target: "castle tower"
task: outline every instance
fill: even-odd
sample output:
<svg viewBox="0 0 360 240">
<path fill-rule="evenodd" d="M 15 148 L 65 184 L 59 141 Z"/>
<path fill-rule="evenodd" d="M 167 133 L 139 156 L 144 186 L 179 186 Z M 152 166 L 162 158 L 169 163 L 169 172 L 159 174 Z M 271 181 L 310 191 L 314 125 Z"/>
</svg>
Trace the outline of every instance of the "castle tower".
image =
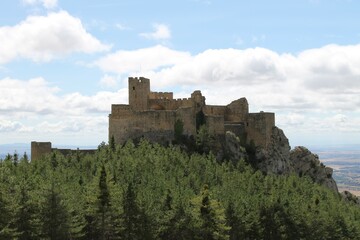
<svg viewBox="0 0 360 240">
<path fill-rule="evenodd" d="M 129 91 L 129 104 L 131 108 L 135 111 L 144 111 L 148 109 L 148 100 L 150 92 L 150 80 L 144 77 L 136 78 L 129 77 L 128 81 Z"/>
<path fill-rule="evenodd" d="M 197 90 L 195 91 L 191 94 L 191 99 L 194 101 L 195 105 L 196 111 L 198 111 L 202 109 L 202 107 L 206 105 L 205 102 L 205 97 L 203 96 L 202 95 L 201 91 Z"/>
<path fill-rule="evenodd" d="M 52 149 L 52 147 L 51 142 L 38 142 L 32 141 L 31 144 L 31 160 L 33 160 L 40 159 L 42 156 L 46 154 L 51 153 Z"/>
</svg>

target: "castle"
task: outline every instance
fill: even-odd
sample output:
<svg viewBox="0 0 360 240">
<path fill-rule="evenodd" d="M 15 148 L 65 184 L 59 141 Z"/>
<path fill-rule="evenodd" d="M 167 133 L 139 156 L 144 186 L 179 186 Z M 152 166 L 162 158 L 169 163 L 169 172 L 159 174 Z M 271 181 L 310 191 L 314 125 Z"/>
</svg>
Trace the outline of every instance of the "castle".
<svg viewBox="0 0 360 240">
<path fill-rule="evenodd" d="M 267 148 L 270 143 L 272 130 L 275 125 L 275 114 L 267 112 L 249 113 L 249 106 L 246 98 L 241 98 L 232 102 L 226 106 L 206 105 L 205 98 L 200 91 L 194 91 L 190 98 L 178 99 L 173 99 L 173 92 L 152 92 L 150 89 L 150 80 L 143 77 L 137 78 L 129 77 L 128 82 L 129 100 L 129 104 L 112 104 L 109 116 L 109 140 L 113 137 L 116 144 L 123 144 L 129 139 L 136 139 L 145 138 L 152 142 L 165 143 L 169 143 L 173 141 L 175 137 L 175 124 L 180 121 L 182 125 L 182 134 L 189 137 L 196 135 L 200 125 L 205 125 L 209 133 L 218 138 L 224 137 L 226 132 L 230 131 L 234 133 L 242 139 L 245 139 L 248 144 L 252 143 L 256 146 Z M 31 142 L 31 156 L 32 160 L 54 151 L 58 151 L 66 155 L 75 151 L 91 153 L 96 150 L 81 150 L 59 149 L 52 148 L 50 142 Z"/>
<path fill-rule="evenodd" d="M 181 121 L 183 125 L 183 134 L 187 136 L 195 136 L 200 125 L 205 124 L 210 134 L 220 137 L 225 135 L 226 131 L 231 131 L 249 143 L 253 142 L 256 146 L 260 146 L 266 148 L 270 143 L 270 138 L 272 129 L 275 125 L 275 114 L 266 112 L 254 113 L 249 113 L 249 106 L 246 98 L 241 98 L 232 102 L 226 106 L 206 105 L 205 98 L 200 91 L 194 91 L 190 98 L 178 99 L 173 99 L 173 92 L 152 92 L 150 89 L 150 80 L 143 77 L 137 78 L 129 77 L 128 82 L 129 100 L 129 104 L 113 104 L 111 107 L 111 113 L 109 116 L 109 138 L 113 137 L 116 144 L 124 144 L 128 139 L 145 138 L 154 142 L 166 143 L 174 140 L 175 124 L 177 121 Z"/>
</svg>

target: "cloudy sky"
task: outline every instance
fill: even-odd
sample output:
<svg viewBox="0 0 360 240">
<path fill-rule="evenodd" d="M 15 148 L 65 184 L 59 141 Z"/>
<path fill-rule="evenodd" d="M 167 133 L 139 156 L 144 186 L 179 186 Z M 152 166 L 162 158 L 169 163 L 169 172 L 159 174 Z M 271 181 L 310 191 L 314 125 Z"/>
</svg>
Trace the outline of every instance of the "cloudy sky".
<svg viewBox="0 0 360 240">
<path fill-rule="evenodd" d="M 173 91 L 176 97 L 187 97 L 196 89 L 202 90 L 208 104 L 227 104 L 233 100 L 244 97 L 248 99 L 251 112 L 268 111 L 276 113 L 276 124 L 285 131 L 292 145 L 360 144 L 360 1 L 350 0 L 254 0 L 250 1 L 234 0 L 223 1 L 219 0 L 155 0 L 149 1 L 127 0 L 2 0 L 0 4 L 0 143 L 27 143 L 31 141 L 51 141 L 55 144 L 79 145 L 97 145 L 102 141 L 107 141 L 108 114 L 112 103 L 127 103 L 127 76 L 143 76 L 151 79 L 151 88 L 155 91 Z"/>
</svg>

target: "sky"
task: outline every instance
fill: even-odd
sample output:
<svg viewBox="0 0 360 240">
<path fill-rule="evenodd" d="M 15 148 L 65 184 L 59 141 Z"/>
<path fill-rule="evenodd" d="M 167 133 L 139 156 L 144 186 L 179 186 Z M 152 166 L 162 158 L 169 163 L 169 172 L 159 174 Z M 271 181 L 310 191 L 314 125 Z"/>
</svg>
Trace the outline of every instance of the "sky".
<svg viewBox="0 0 360 240">
<path fill-rule="evenodd" d="M 155 0 L 149 1 L 129 0 L 1 0 L 0 5 L 0 144 L 25 143 L 32 141 L 50 141 L 56 145 L 95 146 L 108 139 L 108 117 L 112 104 L 128 103 L 127 78 L 140 76 L 151 78 L 151 91 L 173 91 L 176 98 L 189 97 L 194 90 L 202 90 L 207 104 L 224 105 L 242 97 L 247 98 L 251 112 L 267 111 L 276 113 L 276 125 L 285 131 L 292 147 L 299 145 L 329 145 L 360 144 L 360 13 L 360 1 L 350 0 L 254 0 L 250 1 L 238 0 Z"/>
</svg>

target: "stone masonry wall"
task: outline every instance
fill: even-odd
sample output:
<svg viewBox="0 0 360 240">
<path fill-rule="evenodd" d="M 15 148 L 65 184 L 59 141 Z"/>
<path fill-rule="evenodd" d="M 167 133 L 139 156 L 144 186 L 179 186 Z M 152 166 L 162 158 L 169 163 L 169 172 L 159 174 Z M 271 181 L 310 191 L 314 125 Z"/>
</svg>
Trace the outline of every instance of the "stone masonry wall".
<svg viewBox="0 0 360 240">
<path fill-rule="evenodd" d="M 252 140 L 256 145 L 261 146 L 267 148 L 270 143 L 272 129 L 275 125 L 275 114 L 273 113 L 269 113 L 261 112 L 259 113 L 250 113 L 248 114 L 245 127 L 247 136 L 247 141 L 249 144 Z"/>
<path fill-rule="evenodd" d="M 148 97 L 150 98 L 148 99 L 165 99 L 172 100 L 173 98 L 173 93 L 171 92 L 150 92 Z"/>
<path fill-rule="evenodd" d="M 249 107 L 246 98 L 241 98 L 239 99 L 234 101 L 229 104 L 226 109 L 227 109 L 225 116 L 225 121 L 228 122 L 245 122 L 247 116 L 249 112 Z"/>
<path fill-rule="evenodd" d="M 205 115 L 218 115 L 225 116 L 226 112 L 226 106 L 207 105 L 203 107 L 203 111 Z"/>
<path fill-rule="evenodd" d="M 139 111 L 143 111 L 148 109 L 148 97 L 150 93 L 150 80 L 146 78 L 141 77 L 139 78 L 130 78 L 128 79 L 129 89 L 129 105 L 135 110 Z"/>
<path fill-rule="evenodd" d="M 160 110 L 176 110 L 181 107 L 192 107 L 193 105 L 193 100 L 190 98 L 185 98 L 183 99 L 175 99 L 171 100 L 163 99 L 149 99 L 149 109 L 156 110 L 157 110 L 158 106 L 160 106 Z"/>
<path fill-rule="evenodd" d="M 190 135 L 194 135 L 196 131 L 196 126 L 194 114 L 191 108 L 181 108 L 176 111 L 158 111 L 152 110 L 136 112 L 131 110 L 124 115 L 124 117 L 118 116 L 114 117 L 110 114 L 109 119 L 109 137 L 114 136 L 115 142 L 121 144 L 125 142 L 129 139 L 139 138 L 148 136 L 149 140 L 154 140 L 156 134 L 163 135 L 164 140 L 169 141 L 173 140 L 174 134 L 174 126 L 177 119 L 182 120 L 184 125 L 184 134 Z"/>
<path fill-rule="evenodd" d="M 206 116 L 206 125 L 210 134 L 217 135 L 222 135 L 225 133 L 224 124 L 224 116 Z"/>
<path fill-rule="evenodd" d="M 76 149 L 77 150 L 69 149 L 62 149 L 52 148 L 52 146 L 51 142 L 37 142 L 33 141 L 32 143 L 31 141 L 31 161 L 40 159 L 44 156 L 53 152 L 59 152 L 64 155 L 68 155 L 73 153 L 78 152 L 86 154 L 92 154 L 97 150 L 95 149 L 80 149 L 82 150 Z"/>
<path fill-rule="evenodd" d="M 51 153 L 52 149 L 51 144 L 51 142 L 38 142 L 32 141 L 31 144 L 31 160 L 33 160 L 40 159 L 43 155 Z"/>
</svg>

